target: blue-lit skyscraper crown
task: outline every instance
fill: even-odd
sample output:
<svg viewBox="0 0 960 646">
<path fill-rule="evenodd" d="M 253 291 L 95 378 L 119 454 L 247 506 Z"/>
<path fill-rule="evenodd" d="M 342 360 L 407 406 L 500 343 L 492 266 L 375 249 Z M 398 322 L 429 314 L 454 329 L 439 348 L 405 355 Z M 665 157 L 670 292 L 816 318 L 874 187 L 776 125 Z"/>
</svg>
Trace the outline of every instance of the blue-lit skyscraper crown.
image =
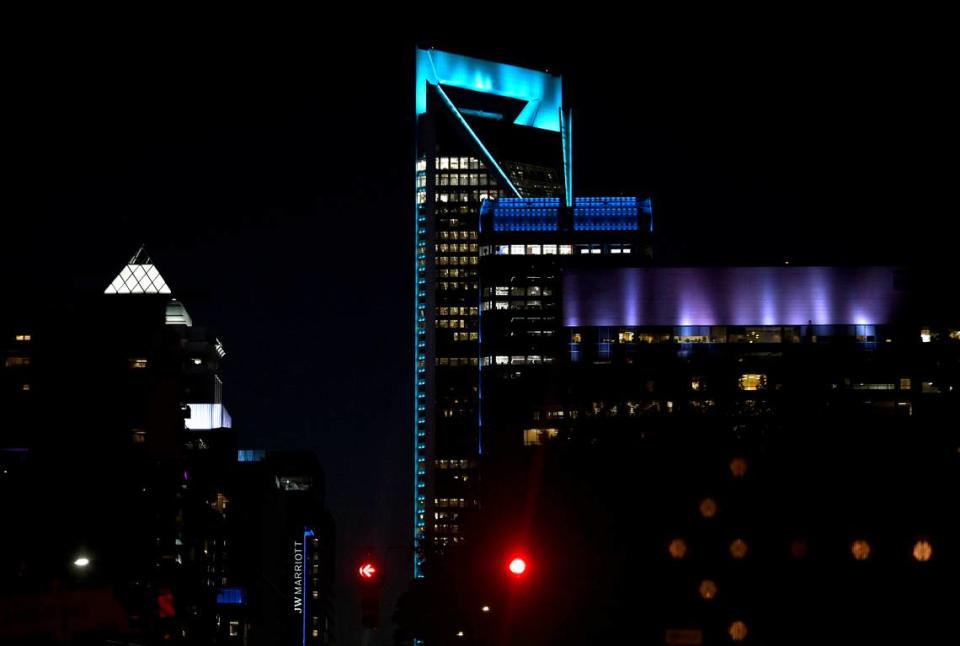
<svg viewBox="0 0 960 646">
<path fill-rule="evenodd" d="M 522 68 L 511 65 L 486 61 L 443 51 L 417 49 L 417 75 L 416 108 L 418 116 L 427 110 L 427 84 L 453 87 L 525 101 L 526 105 L 513 122 L 517 125 L 526 126 L 559 132 L 561 128 L 560 112 L 563 104 L 561 77 L 544 72 Z M 501 116 L 490 112 L 490 119 Z"/>
</svg>

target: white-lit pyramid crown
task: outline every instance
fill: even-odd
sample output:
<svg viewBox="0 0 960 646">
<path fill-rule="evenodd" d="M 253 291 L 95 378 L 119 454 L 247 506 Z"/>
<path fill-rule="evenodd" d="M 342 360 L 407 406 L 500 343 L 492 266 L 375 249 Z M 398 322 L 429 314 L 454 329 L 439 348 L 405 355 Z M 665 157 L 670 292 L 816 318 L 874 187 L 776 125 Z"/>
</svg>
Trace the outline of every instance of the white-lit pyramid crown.
<svg viewBox="0 0 960 646">
<path fill-rule="evenodd" d="M 118 275 L 105 290 L 104 294 L 171 294 L 170 289 L 146 253 L 145 248 L 141 247 L 134 255 Z"/>
</svg>

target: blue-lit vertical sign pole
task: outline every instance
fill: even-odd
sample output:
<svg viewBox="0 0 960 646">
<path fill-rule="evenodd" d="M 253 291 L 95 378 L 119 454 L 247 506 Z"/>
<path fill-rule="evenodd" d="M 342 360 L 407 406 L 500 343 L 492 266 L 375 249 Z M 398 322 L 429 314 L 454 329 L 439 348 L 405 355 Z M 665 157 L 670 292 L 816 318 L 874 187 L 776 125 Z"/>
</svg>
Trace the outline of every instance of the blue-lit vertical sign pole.
<svg viewBox="0 0 960 646">
<path fill-rule="evenodd" d="M 303 562 L 303 567 L 302 602 L 301 606 L 302 610 L 302 646 L 306 646 L 307 642 L 307 618 L 309 614 L 307 610 L 309 602 L 308 587 L 310 572 L 308 544 L 308 538 L 313 537 L 314 533 L 312 529 L 305 527 L 303 533 L 303 542 L 302 546 Z"/>
</svg>

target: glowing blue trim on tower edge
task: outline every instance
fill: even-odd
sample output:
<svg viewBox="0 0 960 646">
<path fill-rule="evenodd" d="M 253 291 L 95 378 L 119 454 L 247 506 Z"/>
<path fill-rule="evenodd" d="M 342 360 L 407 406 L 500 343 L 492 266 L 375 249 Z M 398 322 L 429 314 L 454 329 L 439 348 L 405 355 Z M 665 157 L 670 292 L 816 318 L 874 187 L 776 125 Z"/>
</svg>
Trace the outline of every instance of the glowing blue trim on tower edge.
<svg viewBox="0 0 960 646">
<path fill-rule="evenodd" d="M 572 143 L 572 110 L 561 110 L 561 132 L 563 153 L 565 202 L 566 207 L 573 206 L 574 201 L 573 192 L 573 166 Z"/>
<path fill-rule="evenodd" d="M 562 77 L 543 72 L 482 60 L 442 51 L 417 49 L 417 70 L 416 109 L 418 115 L 426 113 L 426 83 L 436 86 L 445 85 L 525 101 L 526 105 L 515 120 L 514 124 L 559 132 L 561 128 L 560 113 L 562 106 Z"/>
</svg>

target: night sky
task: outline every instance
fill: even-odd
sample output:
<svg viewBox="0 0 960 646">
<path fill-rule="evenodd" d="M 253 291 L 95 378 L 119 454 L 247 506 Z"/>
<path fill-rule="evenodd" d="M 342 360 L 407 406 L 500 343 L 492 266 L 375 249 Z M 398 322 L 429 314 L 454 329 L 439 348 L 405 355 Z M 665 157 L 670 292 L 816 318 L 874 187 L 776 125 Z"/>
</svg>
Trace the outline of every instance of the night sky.
<svg viewBox="0 0 960 646">
<path fill-rule="evenodd" d="M 606 34 L 602 20 L 567 20 L 584 31 L 564 36 L 560 25 L 538 30 L 528 24 L 458 33 L 442 29 L 399 37 L 354 21 L 323 16 L 231 23 L 220 19 L 125 17 L 94 16 L 50 22 L 49 16 L 13 22 L 4 76 L 4 218 L 0 264 L 6 309 L 27 293 L 60 296 L 83 289 L 100 293 L 142 242 L 196 323 L 216 328 L 227 349 L 225 397 L 244 447 L 316 449 L 326 470 L 330 504 L 338 526 L 342 640 L 352 644 L 356 610 L 349 585 L 354 556 L 368 545 L 389 555 L 388 606 L 409 575 L 411 433 L 413 49 L 416 43 L 563 73 L 575 117 L 575 186 L 578 194 L 651 194 L 655 201 L 658 261 L 669 263 L 928 262 L 955 252 L 953 187 L 956 173 L 955 76 L 942 30 L 901 16 L 781 16 L 743 15 L 681 21 L 608 16 L 623 28 Z"/>
</svg>

